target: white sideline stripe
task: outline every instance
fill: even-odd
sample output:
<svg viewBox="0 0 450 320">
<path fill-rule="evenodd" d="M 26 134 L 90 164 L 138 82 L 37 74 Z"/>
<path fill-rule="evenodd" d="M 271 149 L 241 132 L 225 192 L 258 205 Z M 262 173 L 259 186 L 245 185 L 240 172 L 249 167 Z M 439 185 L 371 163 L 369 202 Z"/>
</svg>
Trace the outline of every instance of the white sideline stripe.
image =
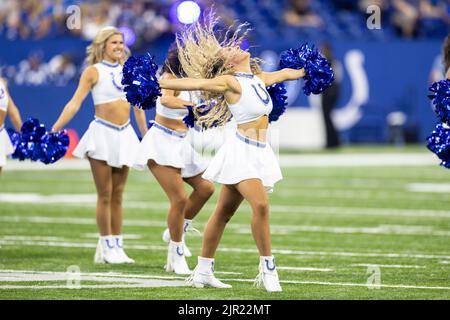
<svg viewBox="0 0 450 320">
<path fill-rule="evenodd" d="M 444 261 L 439 261 L 440 264 L 450 264 L 450 261 L 442 260 Z"/>
<path fill-rule="evenodd" d="M 271 205 L 270 210 L 275 213 L 296 213 L 319 214 L 365 215 L 382 216 L 424 217 L 450 218 L 450 210 L 412 209 L 380 208 L 342 207 L 334 207 L 286 205 Z M 41 195 L 34 193 L 0 193 L 0 202 L 25 204 L 23 203 L 44 204 L 69 204 L 75 206 L 86 207 L 96 207 L 96 195 L 92 194 L 69 194 L 47 195 Z M 128 209 L 144 209 L 167 210 L 169 206 L 168 202 L 132 201 L 124 201 L 124 207 Z M 216 206 L 212 204 L 206 204 L 204 210 L 212 211 Z M 246 203 L 238 209 L 248 211 L 251 209 Z"/>
<path fill-rule="evenodd" d="M 407 189 L 410 191 L 414 192 L 445 193 L 450 193 L 450 184 L 446 183 L 410 183 L 412 184 L 408 184 Z"/>
<path fill-rule="evenodd" d="M 277 266 L 277 270 L 281 270 L 296 271 L 309 271 L 326 272 L 330 272 L 334 271 L 334 269 L 326 268 L 321 268 L 303 267 L 289 267 Z"/>
<path fill-rule="evenodd" d="M 371 267 L 375 267 L 392 268 L 414 268 L 412 269 L 426 268 L 425 266 L 409 265 L 395 265 L 377 264 L 351 264 L 351 266 Z"/>
<path fill-rule="evenodd" d="M 123 234 L 123 239 L 127 240 L 137 240 L 142 239 L 142 236 L 137 234 Z M 99 238 L 99 234 L 97 233 L 85 233 L 87 234 L 82 234 L 82 237 L 87 238 L 93 239 L 97 239 Z"/>
<path fill-rule="evenodd" d="M 381 225 L 374 227 L 345 227 L 323 226 L 307 226 L 279 225 L 273 224 L 271 227 L 271 233 L 284 235 L 299 232 L 315 232 L 324 233 L 347 234 L 360 234 L 413 235 L 419 235 L 442 236 L 450 237 L 450 231 L 446 230 L 436 230 L 432 227 L 428 226 L 412 225 Z M 5 222 L 13 222 L 17 223 L 21 222 L 36 223 L 67 224 L 73 224 L 90 225 L 95 223 L 94 219 L 88 218 L 76 218 L 62 217 L 55 218 L 38 216 L 30 217 L 8 216 L 0 216 L 0 221 Z M 127 226 L 167 227 L 166 222 L 160 221 L 127 219 L 123 224 Z M 251 233 L 251 229 L 247 225 L 241 224 L 230 224 L 227 228 L 237 233 L 246 234 Z"/>
<path fill-rule="evenodd" d="M 162 286 L 186 286 L 185 282 L 179 281 L 144 280 L 129 278 L 115 278 L 110 274 L 105 274 L 105 277 L 97 276 L 90 274 L 83 273 L 81 276 L 86 275 L 79 280 L 84 281 L 121 282 L 133 282 L 133 284 L 92 285 L 82 285 L 80 289 L 125 288 L 149 287 L 153 284 L 165 284 Z M 0 272 L 13 277 L 22 278 L 15 281 L 68 281 L 68 274 L 59 272 L 37 272 L 29 271 L 25 272 L 10 270 L 0 270 Z M 355 283 L 351 283 L 312 281 L 280 280 L 280 283 L 293 284 L 307 284 L 318 285 L 341 286 L 369 287 L 367 284 Z M 33 285 L 29 286 L 23 285 L 0 285 L 0 289 L 71 289 L 66 285 L 55 285 L 39 286 Z M 450 290 L 450 287 L 444 287 L 438 286 L 434 287 L 426 286 L 398 285 L 380 284 L 380 287 L 387 288 L 419 289 L 438 290 Z M 254 282 L 254 279 L 243 279 L 239 278 L 235 279 L 222 278 L 223 281 L 246 282 Z M 55 280 L 49 280 L 52 276 Z"/>
<path fill-rule="evenodd" d="M 283 235 L 292 234 L 298 232 L 317 232 L 341 234 L 380 234 L 393 235 L 391 234 L 400 235 L 420 235 L 443 236 L 450 237 L 450 231 L 440 230 L 434 230 L 433 227 L 425 226 L 413 226 L 391 225 L 382 225 L 375 227 L 339 227 L 317 226 L 295 226 L 271 225 L 271 233 Z M 250 227 L 235 224 L 228 226 L 228 229 L 233 230 L 238 233 L 245 234 L 251 234 L 251 230 Z"/>
<path fill-rule="evenodd" d="M 393 152 L 391 153 L 382 153 L 336 154 L 330 155 L 326 154 L 314 155 L 309 154 L 293 155 L 285 155 L 281 154 L 279 157 L 281 167 L 351 167 L 356 166 L 360 167 L 397 166 L 435 166 L 439 164 L 439 160 L 431 153 L 397 153 Z M 33 170 L 39 171 L 54 170 L 90 170 L 89 161 L 76 159 L 63 159 L 49 166 L 39 162 L 9 160 L 4 170 L 10 171 Z"/>
<path fill-rule="evenodd" d="M 374 257 L 397 258 L 437 259 L 450 260 L 450 255 L 434 255 L 426 254 L 404 253 L 376 253 L 338 252 L 304 251 L 285 249 L 273 249 L 272 252 L 277 254 L 298 255 L 329 256 L 339 256 L 362 257 Z M 93 243 L 58 242 L 40 241 L 16 241 L 0 240 L 0 245 L 23 246 L 40 246 L 57 247 L 80 248 L 95 248 L 97 244 Z M 126 249 L 163 251 L 167 251 L 167 246 L 130 245 L 126 245 Z M 232 248 L 219 247 L 218 251 L 224 252 L 247 253 L 256 253 L 259 252 L 255 249 Z"/>
</svg>

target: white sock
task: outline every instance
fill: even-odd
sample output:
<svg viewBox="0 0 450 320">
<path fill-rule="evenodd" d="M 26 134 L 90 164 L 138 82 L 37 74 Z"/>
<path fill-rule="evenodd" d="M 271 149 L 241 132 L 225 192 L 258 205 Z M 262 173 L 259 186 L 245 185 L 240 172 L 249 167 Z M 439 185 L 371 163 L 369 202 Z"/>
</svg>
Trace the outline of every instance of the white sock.
<svg viewBox="0 0 450 320">
<path fill-rule="evenodd" d="M 113 235 L 115 246 L 117 248 L 122 249 L 123 247 L 123 236 L 121 235 Z"/>
<path fill-rule="evenodd" d="M 265 272 L 275 272 L 276 270 L 276 268 L 275 259 L 273 255 L 271 256 L 260 256 L 260 264 L 262 265 L 264 273 Z"/>
<path fill-rule="evenodd" d="M 214 258 L 207 258 L 198 256 L 198 269 L 199 273 L 209 275 L 214 273 Z"/>
</svg>

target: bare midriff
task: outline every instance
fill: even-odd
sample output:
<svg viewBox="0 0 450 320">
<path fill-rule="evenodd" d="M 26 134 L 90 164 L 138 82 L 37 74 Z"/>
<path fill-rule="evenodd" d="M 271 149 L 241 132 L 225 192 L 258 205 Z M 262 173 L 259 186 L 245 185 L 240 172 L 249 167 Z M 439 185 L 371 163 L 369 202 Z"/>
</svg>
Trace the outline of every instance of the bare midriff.
<svg viewBox="0 0 450 320">
<path fill-rule="evenodd" d="M 172 130 L 177 131 L 186 132 L 188 129 L 182 120 L 173 119 L 162 116 L 158 114 L 156 114 L 155 119 L 155 121 L 159 124 Z"/>
<path fill-rule="evenodd" d="M 0 128 L 3 125 L 6 117 L 6 111 L 0 110 Z"/>
<path fill-rule="evenodd" d="M 127 101 L 123 100 L 117 100 L 111 102 L 95 105 L 95 113 L 96 117 L 103 119 L 110 122 L 118 125 L 122 125 L 128 122 L 130 118 L 130 105 Z"/>
<path fill-rule="evenodd" d="M 267 141 L 266 140 L 267 131 L 268 125 L 268 117 L 269 116 L 265 115 L 257 119 L 250 122 L 245 123 L 241 124 L 238 125 L 238 131 L 243 135 L 251 139 L 263 142 Z"/>
</svg>

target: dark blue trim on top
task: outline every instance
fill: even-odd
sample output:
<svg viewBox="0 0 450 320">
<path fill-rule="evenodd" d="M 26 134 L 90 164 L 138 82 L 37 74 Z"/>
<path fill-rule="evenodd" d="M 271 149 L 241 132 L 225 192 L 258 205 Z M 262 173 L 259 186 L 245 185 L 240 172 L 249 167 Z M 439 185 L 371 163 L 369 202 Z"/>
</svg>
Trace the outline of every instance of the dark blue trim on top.
<svg viewBox="0 0 450 320">
<path fill-rule="evenodd" d="M 236 72 L 238 73 L 234 73 L 234 76 L 239 77 L 241 77 L 251 79 L 254 77 L 254 74 L 241 72 Z"/>
<path fill-rule="evenodd" d="M 94 121 L 107 127 L 113 129 L 117 131 L 122 131 L 126 129 L 130 124 L 130 121 L 129 121 L 125 124 L 120 126 L 118 125 L 113 124 L 99 118 L 95 118 Z"/>
<path fill-rule="evenodd" d="M 104 60 L 102 60 L 101 63 L 102 64 L 109 67 L 115 68 L 115 67 L 119 66 L 119 63 L 115 64 L 111 64 L 107 62 Z"/>
<path fill-rule="evenodd" d="M 187 133 L 188 132 L 180 132 L 173 130 L 161 125 L 154 121 L 152 121 L 152 126 L 150 127 L 155 127 L 160 130 L 170 135 L 172 135 L 182 138 L 186 137 Z"/>
<path fill-rule="evenodd" d="M 264 148 L 266 147 L 266 143 L 265 143 L 250 139 L 249 138 L 242 135 L 238 132 L 236 132 L 236 136 L 242 141 L 250 145 L 252 145 L 260 148 Z"/>
</svg>

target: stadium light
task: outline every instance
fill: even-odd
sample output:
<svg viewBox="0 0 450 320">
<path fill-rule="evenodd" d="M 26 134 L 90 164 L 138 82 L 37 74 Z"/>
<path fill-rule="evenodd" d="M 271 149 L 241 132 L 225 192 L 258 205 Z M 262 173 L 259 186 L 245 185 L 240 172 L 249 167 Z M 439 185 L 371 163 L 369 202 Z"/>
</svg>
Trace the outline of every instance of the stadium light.
<svg viewBox="0 0 450 320">
<path fill-rule="evenodd" d="M 124 34 L 124 41 L 126 46 L 129 47 L 130 47 L 135 43 L 136 39 L 136 34 L 133 29 L 127 26 L 122 26 L 117 29 Z"/>
<path fill-rule="evenodd" d="M 183 1 L 178 5 L 176 10 L 177 14 L 177 17 L 178 21 L 184 24 L 189 24 L 193 23 L 197 21 L 200 15 L 201 11 L 200 7 L 196 2 L 192 1 Z"/>
</svg>

